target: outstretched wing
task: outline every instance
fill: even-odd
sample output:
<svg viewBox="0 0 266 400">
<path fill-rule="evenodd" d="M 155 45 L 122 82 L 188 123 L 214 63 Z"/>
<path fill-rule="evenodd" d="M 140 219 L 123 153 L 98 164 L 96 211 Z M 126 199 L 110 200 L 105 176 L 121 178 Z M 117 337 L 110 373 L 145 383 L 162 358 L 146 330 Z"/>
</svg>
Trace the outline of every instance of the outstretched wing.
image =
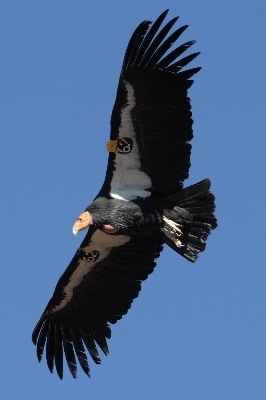
<svg viewBox="0 0 266 400">
<path fill-rule="evenodd" d="M 191 146 L 189 142 L 193 137 L 190 100 L 186 94 L 193 82 L 190 78 L 201 68 L 195 68 L 183 71 L 181 70 L 200 53 L 195 53 L 178 60 L 176 59 L 195 42 L 189 41 L 169 52 L 168 51 L 188 25 L 181 27 L 166 37 L 178 18 L 171 19 L 160 31 L 161 25 L 169 10 L 165 10 L 150 28 L 151 22 L 145 21 L 140 24 L 131 37 L 126 51 L 111 119 L 111 139 L 108 143 L 108 148 L 110 152 L 105 182 L 98 196 L 103 195 L 128 200 L 134 200 L 137 196 L 144 197 L 149 196 L 151 192 L 165 196 L 169 195 L 183 187 L 183 182 L 188 176 L 190 164 L 190 156 Z"/>
<path fill-rule="evenodd" d="M 86 347 L 95 362 L 100 364 L 100 358 L 96 346 L 96 342 L 107 356 L 108 350 L 106 339 L 111 337 L 111 331 L 107 323 L 116 323 L 129 309 L 134 298 L 136 298 L 141 288 L 141 282 L 147 278 L 156 265 L 154 260 L 159 257 L 162 246 L 162 239 L 156 236 L 143 236 L 109 235 L 99 230 L 90 228 L 84 240 L 64 273 L 59 280 L 52 297 L 34 330 L 32 338 L 37 347 L 37 356 L 40 362 L 45 346 L 47 363 L 51 373 L 55 365 L 58 375 L 62 380 L 63 374 L 63 352 L 73 378 L 77 376 L 77 358 L 84 372 L 88 375 L 90 371 L 85 350 Z"/>
</svg>

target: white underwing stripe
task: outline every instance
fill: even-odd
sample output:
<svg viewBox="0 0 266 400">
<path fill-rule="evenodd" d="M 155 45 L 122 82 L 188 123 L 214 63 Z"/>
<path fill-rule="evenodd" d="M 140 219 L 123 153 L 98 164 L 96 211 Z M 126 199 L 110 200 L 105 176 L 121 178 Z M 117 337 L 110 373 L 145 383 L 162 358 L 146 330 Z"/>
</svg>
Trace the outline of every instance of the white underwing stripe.
<svg viewBox="0 0 266 400">
<path fill-rule="evenodd" d="M 132 139 L 133 143 L 133 148 L 131 152 L 127 154 L 122 154 L 116 153 L 115 160 L 115 169 L 111 183 L 111 189 L 110 193 L 111 197 L 124 200 L 133 200 L 137 197 L 146 197 L 150 196 L 150 191 L 147 191 L 152 185 L 151 179 L 146 173 L 141 170 L 141 166 L 139 154 L 139 150 L 137 145 L 135 132 L 131 116 L 131 110 L 136 106 L 133 87 L 129 83 L 124 81 L 127 92 L 127 100 L 128 104 L 121 112 L 121 124 L 119 128 L 119 138 L 128 137 Z"/>
<path fill-rule="evenodd" d="M 99 252 L 99 256 L 95 262 L 90 262 L 82 260 L 79 263 L 76 269 L 71 276 L 68 283 L 63 290 L 65 297 L 58 306 L 55 307 L 51 310 L 54 312 L 58 311 L 64 307 L 72 299 L 73 293 L 74 288 L 80 285 L 85 275 L 87 275 L 97 264 L 108 256 L 113 248 L 121 246 L 130 241 L 130 236 L 122 235 L 117 235 L 107 234 L 97 229 L 93 235 L 92 235 L 90 244 L 82 250 L 88 253 L 95 251 L 95 250 Z"/>
</svg>

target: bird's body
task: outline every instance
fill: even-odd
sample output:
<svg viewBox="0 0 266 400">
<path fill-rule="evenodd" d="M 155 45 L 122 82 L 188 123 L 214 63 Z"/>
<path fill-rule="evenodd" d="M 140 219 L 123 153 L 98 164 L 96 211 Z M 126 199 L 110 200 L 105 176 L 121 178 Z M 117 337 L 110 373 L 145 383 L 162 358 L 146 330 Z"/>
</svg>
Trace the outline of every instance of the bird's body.
<svg viewBox="0 0 266 400">
<path fill-rule="evenodd" d="M 178 18 L 171 19 L 160 31 L 161 25 L 168 11 L 164 11 L 151 27 L 149 21 L 142 22 L 132 35 L 127 48 L 118 85 L 117 95 L 111 118 L 111 135 L 107 147 L 109 157 L 105 180 L 100 192 L 74 224 L 73 233 L 89 227 L 88 232 L 66 270 L 58 281 L 53 295 L 33 332 L 33 341 L 37 346 L 37 355 L 40 362 L 45 346 L 47 363 L 51 373 L 55 365 L 59 377 L 63 378 L 63 352 L 73 378 L 77 375 L 77 358 L 84 372 L 89 375 L 89 368 L 85 347 L 95 362 L 101 363 L 96 344 L 108 355 L 106 339 L 111 337 L 109 323 L 114 323 L 126 313 L 141 289 L 141 283 L 154 269 L 164 243 L 193 263 L 205 248 L 207 236 L 218 225 L 214 216 L 214 197 L 210 191 L 210 180 L 206 179 L 183 190 L 183 181 L 189 176 L 191 141 L 193 137 L 190 101 L 186 93 L 193 82 L 190 78 L 201 68 L 181 70 L 199 54 L 195 53 L 176 61 L 179 56 L 195 42 L 190 41 L 167 53 L 170 48 L 187 26 L 181 27 L 166 37 Z"/>
<path fill-rule="evenodd" d="M 127 201 L 116 199 L 108 199 L 100 197 L 98 198 L 89 206 L 86 209 L 92 216 L 96 228 L 101 229 L 107 224 L 119 228 L 122 232 L 131 234 L 135 233 L 138 234 L 144 231 L 159 230 L 163 225 L 163 216 L 172 219 L 176 222 L 182 222 L 182 217 L 181 216 L 182 212 L 188 214 L 188 223 L 190 214 L 184 210 L 179 212 L 174 210 L 174 204 L 162 197 L 156 196 L 151 196 L 147 198 L 143 198 L 139 197 L 135 200 Z"/>
</svg>

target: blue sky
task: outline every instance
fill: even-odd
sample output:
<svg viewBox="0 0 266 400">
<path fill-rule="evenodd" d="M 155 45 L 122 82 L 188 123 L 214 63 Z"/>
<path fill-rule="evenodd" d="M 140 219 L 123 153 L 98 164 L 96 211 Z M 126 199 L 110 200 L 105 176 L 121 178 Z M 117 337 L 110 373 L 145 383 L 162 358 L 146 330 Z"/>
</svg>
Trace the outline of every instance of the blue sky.
<svg viewBox="0 0 266 400">
<path fill-rule="evenodd" d="M 2 225 L 1 248 L 1 362 L 2 398 L 10 400 L 24 399 L 49 400 L 67 399 L 124 400 L 160 399 L 205 400 L 263 400 L 266 392 L 265 253 L 264 227 L 265 223 L 265 128 L 266 124 L 265 27 L 266 4 L 257 1 L 2 1 L 2 95 L 1 173 L 2 179 L 1 202 Z M 212 181 L 212 189 L 216 196 L 219 227 L 208 239 L 208 247 L 194 266 L 169 249 L 165 249 L 153 274 L 143 283 L 142 292 L 127 315 L 112 328 L 112 337 L 109 343 L 110 357 L 102 356 L 102 366 L 91 363 L 91 380 L 81 370 L 76 382 L 65 368 L 64 381 L 48 371 L 45 361 L 38 363 L 31 339 L 31 332 L 53 292 L 56 282 L 68 264 L 84 235 L 73 236 L 71 230 L 73 222 L 99 191 L 104 178 L 107 160 L 106 143 L 109 137 L 109 123 L 125 48 L 134 28 L 145 19 L 155 20 L 165 8 L 170 8 L 169 18 L 180 15 L 178 25 L 190 24 L 178 43 L 196 39 L 193 51 L 202 51 L 192 66 L 202 66 L 189 93 L 192 101 L 194 125 L 192 164 L 187 186 L 209 176 Z"/>
</svg>

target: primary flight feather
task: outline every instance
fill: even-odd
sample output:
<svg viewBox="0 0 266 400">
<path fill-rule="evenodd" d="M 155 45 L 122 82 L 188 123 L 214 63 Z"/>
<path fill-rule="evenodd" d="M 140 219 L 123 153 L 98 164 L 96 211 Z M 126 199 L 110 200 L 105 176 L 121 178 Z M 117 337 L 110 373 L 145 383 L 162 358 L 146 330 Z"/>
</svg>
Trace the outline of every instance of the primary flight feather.
<svg viewBox="0 0 266 400">
<path fill-rule="evenodd" d="M 97 364 L 101 362 L 96 345 L 108 356 L 107 340 L 112 335 L 108 323 L 116 323 L 128 310 L 141 289 L 141 282 L 152 273 L 164 243 L 193 263 L 204 248 L 208 233 L 218 225 L 213 213 L 215 208 L 214 197 L 210 190 L 210 180 L 206 179 L 185 189 L 182 184 L 189 174 L 192 131 L 191 105 L 187 93 L 193 82 L 190 78 L 201 68 L 182 69 L 200 53 L 193 53 L 183 58 L 179 58 L 195 41 L 189 41 L 168 52 L 187 26 L 181 27 L 169 34 L 177 19 L 176 17 L 160 28 L 169 10 L 165 10 L 152 25 L 150 21 L 143 21 L 133 33 L 126 50 L 111 119 L 111 133 L 107 147 L 109 158 L 104 184 L 95 199 L 78 218 L 73 227 L 74 234 L 83 229 L 89 228 L 87 234 L 66 270 L 58 281 L 53 295 L 35 328 L 32 337 L 37 349 L 37 356 L 40 362 L 45 348 L 48 367 L 51 372 L 56 368 L 59 378 L 63 378 L 63 353 L 73 378 L 77 377 L 77 360 L 86 374 L 90 374 L 86 350 Z"/>
</svg>

